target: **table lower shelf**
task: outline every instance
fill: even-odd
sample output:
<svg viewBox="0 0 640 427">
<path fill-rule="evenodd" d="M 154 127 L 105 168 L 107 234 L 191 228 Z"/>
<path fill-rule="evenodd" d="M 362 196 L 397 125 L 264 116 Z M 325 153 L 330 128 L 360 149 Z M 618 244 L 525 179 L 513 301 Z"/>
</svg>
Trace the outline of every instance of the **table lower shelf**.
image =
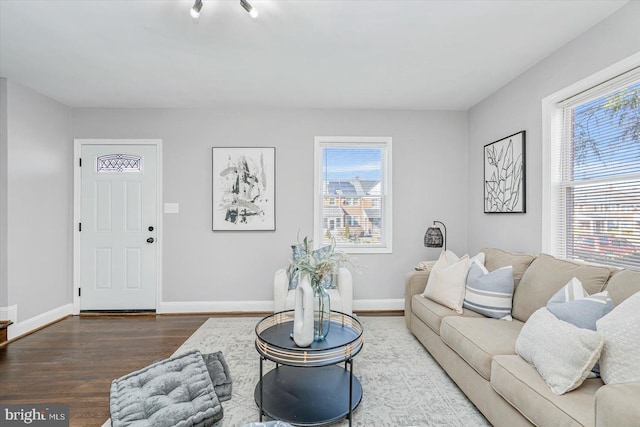
<svg viewBox="0 0 640 427">
<path fill-rule="evenodd" d="M 273 419 L 285 421 L 294 425 L 311 426 L 332 423 L 348 416 L 349 412 L 349 390 L 350 372 L 339 365 L 313 368 L 305 368 L 280 365 L 263 376 L 256 386 L 254 394 L 256 403 L 260 408 L 260 387 L 262 382 L 264 403 L 262 407 L 265 414 Z M 358 406 L 362 398 L 362 387 L 357 377 L 353 375 L 352 402 L 352 411 Z"/>
</svg>

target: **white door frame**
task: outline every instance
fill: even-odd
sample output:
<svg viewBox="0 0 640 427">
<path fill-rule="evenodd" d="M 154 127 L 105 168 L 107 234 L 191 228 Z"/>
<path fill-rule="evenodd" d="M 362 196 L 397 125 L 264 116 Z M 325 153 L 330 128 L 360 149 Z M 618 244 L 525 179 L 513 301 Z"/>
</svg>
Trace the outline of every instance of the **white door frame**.
<svg viewBox="0 0 640 427">
<path fill-rule="evenodd" d="M 156 310 L 159 309 L 162 298 L 162 251 L 163 235 L 162 192 L 162 140 L 158 139 L 74 139 L 74 183 L 73 234 L 73 314 L 78 315 L 81 307 L 79 294 L 80 282 L 80 236 L 79 225 L 81 218 L 81 170 L 80 165 L 81 151 L 82 145 L 156 145 L 157 159 L 157 204 L 156 208 L 157 216 L 157 277 Z M 85 160 L 84 168 L 92 164 Z"/>
</svg>

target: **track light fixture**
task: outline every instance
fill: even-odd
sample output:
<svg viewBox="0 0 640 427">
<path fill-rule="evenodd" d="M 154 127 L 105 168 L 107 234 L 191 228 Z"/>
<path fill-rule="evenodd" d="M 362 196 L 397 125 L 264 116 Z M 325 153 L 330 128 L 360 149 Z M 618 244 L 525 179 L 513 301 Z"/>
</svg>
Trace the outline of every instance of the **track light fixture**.
<svg viewBox="0 0 640 427">
<path fill-rule="evenodd" d="M 191 16 L 195 19 L 199 18 L 201 9 L 203 5 L 202 0 L 195 0 L 195 2 L 193 6 L 190 11 Z"/>
<path fill-rule="evenodd" d="M 246 0 L 240 0 L 241 5 L 249 14 L 254 19 L 258 17 L 258 11 L 249 4 L 250 3 Z"/>
<path fill-rule="evenodd" d="M 241 5 L 249 14 L 253 19 L 257 18 L 259 14 L 257 10 L 246 0 L 240 0 Z M 190 15 L 195 19 L 198 19 L 200 16 L 200 14 L 203 4 L 202 0 L 195 0 L 194 4 L 190 11 Z"/>
</svg>

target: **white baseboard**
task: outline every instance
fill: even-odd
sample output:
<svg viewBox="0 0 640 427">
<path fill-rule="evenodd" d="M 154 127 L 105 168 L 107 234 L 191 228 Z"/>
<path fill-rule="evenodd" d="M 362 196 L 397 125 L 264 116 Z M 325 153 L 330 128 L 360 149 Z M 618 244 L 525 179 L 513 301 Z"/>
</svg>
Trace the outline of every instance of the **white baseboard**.
<svg viewBox="0 0 640 427">
<path fill-rule="evenodd" d="M 8 339 L 12 339 L 30 332 L 48 324 L 61 319 L 73 313 L 73 304 L 66 304 L 23 321 L 14 323 L 8 327 Z"/>
<path fill-rule="evenodd" d="M 13 322 L 14 324 L 17 323 L 17 305 L 11 305 L 13 306 L 4 307 L 0 307 L 0 320 L 9 320 Z"/>
<path fill-rule="evenodd" d="M 205 313 L 228 312 L 260 312 L 273 311 L 273 301 L 194 301 L 189 302 L 161 302 L 156 312 L 160 314 L 185 313 Z"/>
<path fill-rule="evenodd" d="M 399 310 L 404 310 L 405 299 L 368 299 L 364 300 L 353 300 L 353 311 L 376 311 Z"/>
<path fill-rule="evenodd" d="M 186 302 L 161 302 L 157 310 L 158 314 L 197 313 L 236 312 L 264 312 L 273 311 L 273 301 L 208 301 Z M 404 310 L 404 299 L 382 299 L 380 300 L 353 300 L 353 310 Z"/>
</svg>

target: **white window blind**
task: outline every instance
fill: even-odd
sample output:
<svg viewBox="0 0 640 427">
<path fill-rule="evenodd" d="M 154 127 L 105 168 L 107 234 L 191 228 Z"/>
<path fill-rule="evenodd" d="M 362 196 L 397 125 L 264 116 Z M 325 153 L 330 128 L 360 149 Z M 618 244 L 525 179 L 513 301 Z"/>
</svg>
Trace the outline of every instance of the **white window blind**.
<svg viewBox="0 0 640 427">
<path fill-rule="evenodd" d="M 635 69 L 572 97 L 558 104 L 561 120 L 554 140 L 558 142 L 554 150 L 556 168 L 552 172 L 552 191 L 555 207 L 552 245 L 554 253 L 562 257 L 625 267 L 640 268 L 640 69 Z"/>
<path fill-rule="evenodd" d="M 338 247 L 348 252 L 360 253 L 375 252 L 391 252 L 391 138 L 373 137 L 316 137 L 315 180 L 315 202 L 314 239 L 317 246 L 325 245 L 335 241 Z"/>
</svg>

